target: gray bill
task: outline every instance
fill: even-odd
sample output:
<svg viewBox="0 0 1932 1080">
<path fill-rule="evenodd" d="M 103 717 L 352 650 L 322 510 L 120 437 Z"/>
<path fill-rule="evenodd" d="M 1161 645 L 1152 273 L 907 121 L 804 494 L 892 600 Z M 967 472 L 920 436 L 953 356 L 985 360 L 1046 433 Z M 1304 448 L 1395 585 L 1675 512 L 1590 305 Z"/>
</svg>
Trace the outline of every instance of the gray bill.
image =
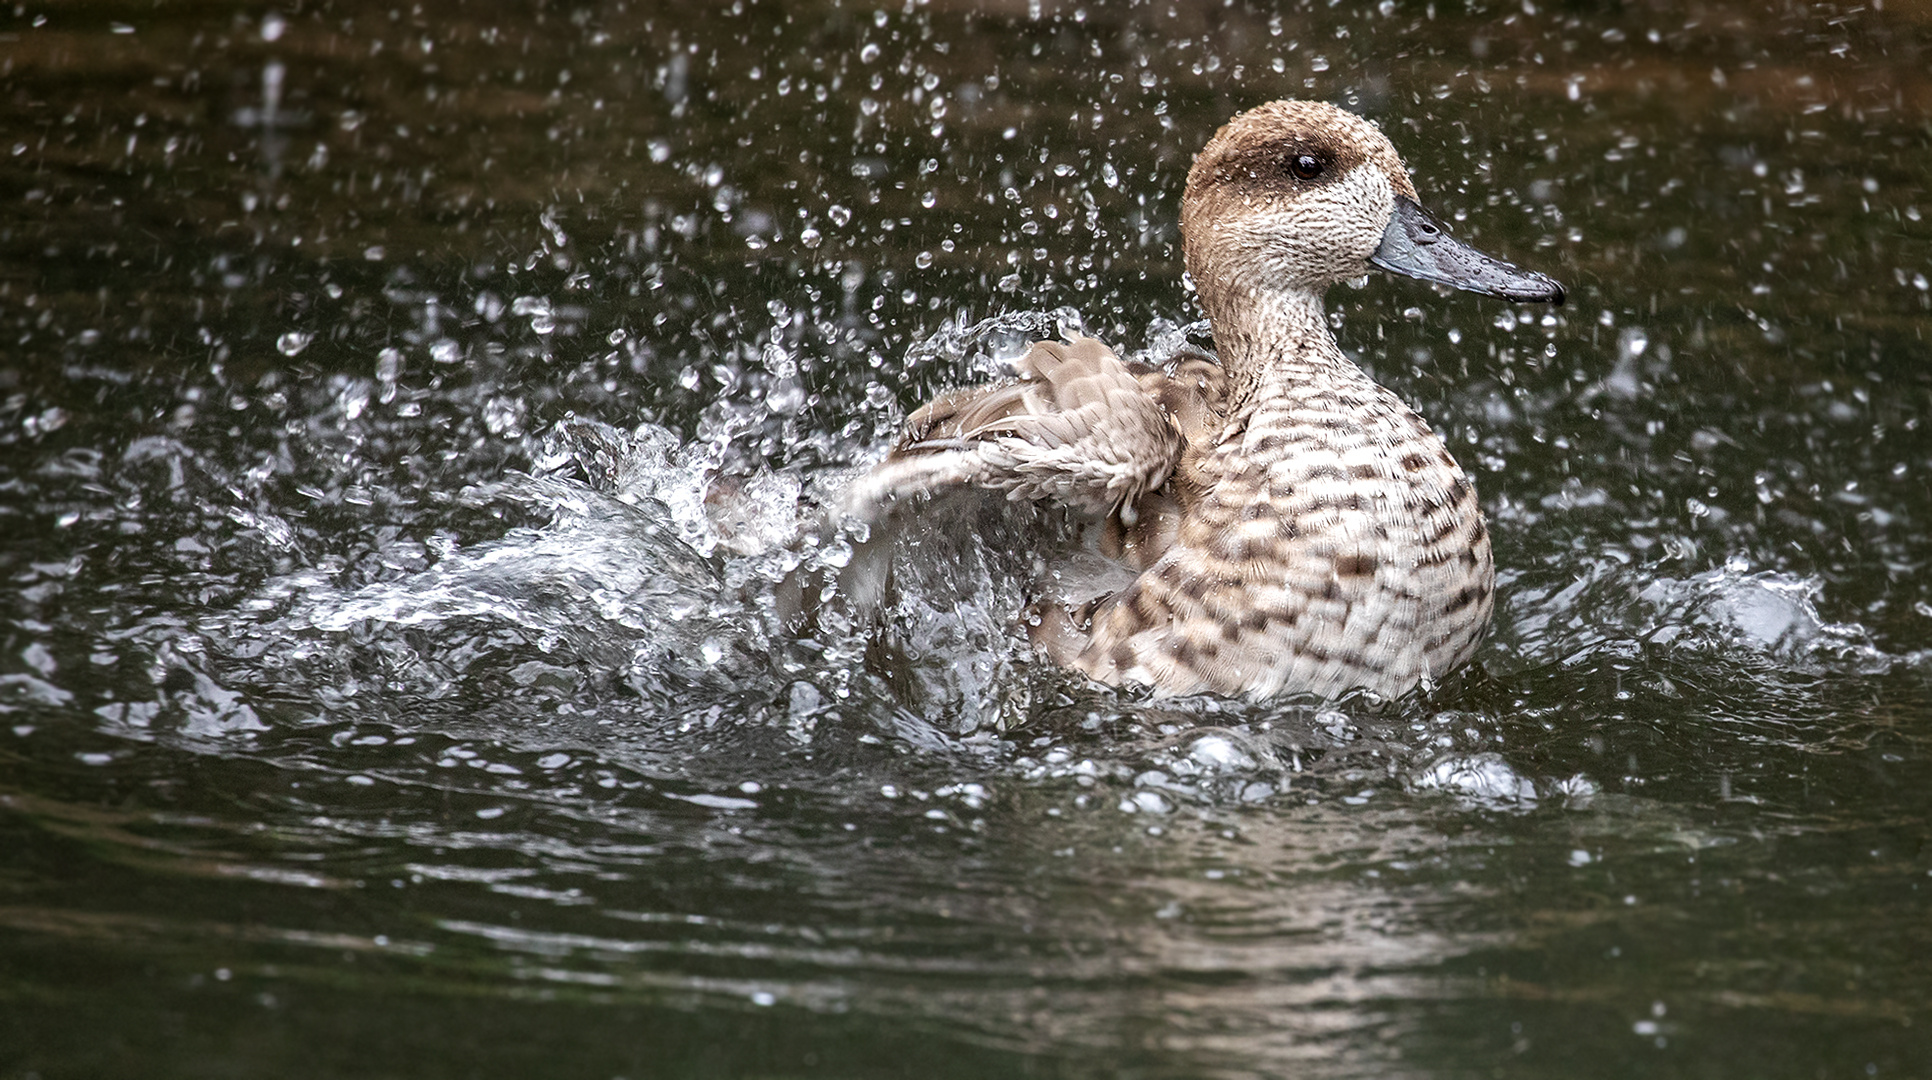
<svg viewBox="0 0 1932 1080">
<path fill-rule="evenodd" d="M 1408 197 L 1397 194 L 1393 217 L 1376 252 L 1369 262 L 1385 270 L 1460 289 L 1514 301 L 1564 303 L 1564 286 L 1550 277 L 1498 260 L 1451 237 L 1439 222 Z"/>
</svg>

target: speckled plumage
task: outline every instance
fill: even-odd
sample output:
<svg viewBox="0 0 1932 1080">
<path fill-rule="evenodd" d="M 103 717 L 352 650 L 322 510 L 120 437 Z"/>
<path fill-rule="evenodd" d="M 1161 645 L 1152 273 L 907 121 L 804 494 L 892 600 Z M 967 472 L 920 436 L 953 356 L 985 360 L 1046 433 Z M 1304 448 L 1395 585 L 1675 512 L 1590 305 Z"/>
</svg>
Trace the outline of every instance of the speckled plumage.
<svg viewBox="0 0 1932 1080">
<path fill-rule="evenodd" d="M 1234 118 L 1195 159 L 1181 208 L 1185 259 L 1213 328 L 1220 363 L 1185 354 L 1159 370 L 1124 363 L 1094 339 L 1038 343 L 1017 362 L 1013 383 L 953 391 L 916 413 L 902 442 L 847 498 L 852 513 L 878 518 L 896 501 L 961 486 L 989 488 L 1106 517 L 1102 550 L 1138 574 L 1126 588 L 1076 607 L 1044 602 L 1033 639 L 1054 660 L 1108 684 L 1142 684 L 1166 695 L 1209 691 L 1257 698 L 1296 692 L 1331 697 L 1356 688 L 1394 697 L 1468 662 L 1480 641 L 1493 604 L 1494 574 L 1490 544 L 1473 487 L 1426 421 L 1347 359 L 1329 331 L 1321 299 L 1329 284 L 1363 274 L 1413 185 L 1382 132 L 1350 113 L 1314 102 L 1276 102 Z M 1294 170 L 1311 156 L 1322 166 L 1312 179 Z"/>
</svg>

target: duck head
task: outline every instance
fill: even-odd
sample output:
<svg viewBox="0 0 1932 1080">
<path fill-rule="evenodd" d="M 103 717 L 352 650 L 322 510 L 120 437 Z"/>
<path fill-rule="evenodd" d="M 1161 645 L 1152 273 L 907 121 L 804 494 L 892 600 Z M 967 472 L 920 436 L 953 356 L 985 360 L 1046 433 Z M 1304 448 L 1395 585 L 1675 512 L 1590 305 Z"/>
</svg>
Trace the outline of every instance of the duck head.
<svg viewBox="0 0 1932 1080">
<path fill-rule="evenodd" d="M 1413 183 L 1389 140 L 1374 125 L 1344 110 L 1320 102 L 1276 101 L 1245 112 L 1224 125 L 1192 163 L 1181 207 L 1185 262 L 1212 318 L 1223 303 L 1280 291 L 1320 294 L 1332 283 L 1365 275 L 1373 267 L 1508 300 L 1562 303 L 1565 291 L 1554 279 L 1498 260 L 1454 239 L 1419 203 Z"/>
</svg>

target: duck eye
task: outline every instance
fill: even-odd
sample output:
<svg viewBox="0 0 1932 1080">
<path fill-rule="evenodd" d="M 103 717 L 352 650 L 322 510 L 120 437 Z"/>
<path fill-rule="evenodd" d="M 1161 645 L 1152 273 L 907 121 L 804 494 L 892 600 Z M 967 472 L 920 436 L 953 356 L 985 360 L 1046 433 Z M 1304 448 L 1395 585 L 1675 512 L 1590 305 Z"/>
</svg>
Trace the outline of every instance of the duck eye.
<svg viewBox="0 0 1932 1080">
<path fill-rule="evenodd" d="M 1311 154 L 1298 154 L 1289 158 L 1288 165 L 1290 170 L 1295 177 L 1304 181 L 1313 180 L 1321 174 L 1324 166 L 1321 160 Z"/>
</svg>

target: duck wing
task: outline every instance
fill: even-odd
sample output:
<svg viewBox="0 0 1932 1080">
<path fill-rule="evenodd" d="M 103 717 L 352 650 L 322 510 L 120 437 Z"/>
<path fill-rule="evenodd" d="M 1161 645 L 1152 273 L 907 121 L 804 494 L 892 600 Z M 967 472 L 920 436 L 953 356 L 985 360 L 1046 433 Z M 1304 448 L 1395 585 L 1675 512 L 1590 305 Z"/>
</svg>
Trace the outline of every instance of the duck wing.
<svg viewBox="0 0 1932 1080">
<path fill-rule="evenodd" d="M 870 520 L 880 519 L 894 502 L 968 487 L 1005 491 L 1009 499 L 1054 502 L 1097 515 L 1128 506 L 1166 482 L 1183 457 L 1183 430 L 1155 392 L 1132 370 L 1098 340 L 1077 336 L 1069 342 L 1037 342 L 1017 361 L 1014 381 L 948 392 L 914 413 L 900 442 L 874 470 L 855 484 L 845 499 L 848 513 Z"/>
<path fill-rule="evenodd" d="M 1174 423 L 1189 447 L 1198 448 L 1210 446 L 1219 438 L 1226 423 L 1226 374 L 1216 358 L 1189 345 L 1178 351 L 1162 366 L 1133 363 L 1126 366 L 1146 394 L 1155 400 Z"/>
<path fill-rule="evenodd" d="M 1226 375 L 1213 355 L 1185 346 L 1160 366 L 1132 363 L 1126 365 L 1149 398 L 1156 402 L 1182 436 L 1182 452 L 1166 482 L 1106 520 L 1099 537 L 1099 553 L 1137 571 L 1148 569 L 1174 542 L 1184 510 L 1213 483 L 1206 453 L 1218 442 L 1227 422 Z"/>
</svg>

